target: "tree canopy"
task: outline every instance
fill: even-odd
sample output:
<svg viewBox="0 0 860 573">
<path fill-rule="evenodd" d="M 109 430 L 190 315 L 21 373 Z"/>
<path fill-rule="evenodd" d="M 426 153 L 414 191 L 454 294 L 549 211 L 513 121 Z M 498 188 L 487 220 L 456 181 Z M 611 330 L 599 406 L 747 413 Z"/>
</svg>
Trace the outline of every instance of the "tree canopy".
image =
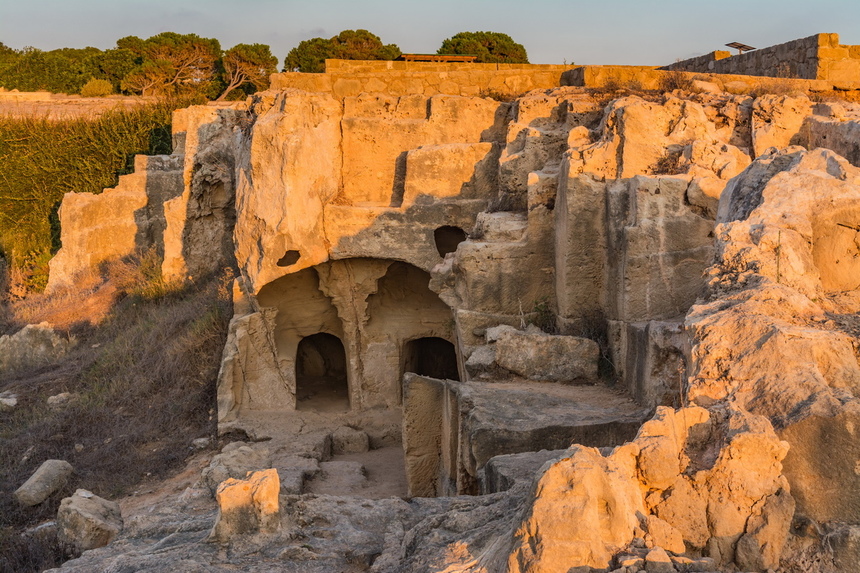
<svg viewBox="0 0 860 573">
<path fill-rule="evenodd" d="M 288 53 L 284 63 L 284 71 L 296 71 L 308 73 L 324 73 L 325 59 L 372 60 L 393 60 L 400 56 L 401 52 L 398 46 L 394 44 L 383 44 L 380 38 L 367 30 L 345 30 L 330 39 L 314 38 L 302 42 Z"/>
<path fill-rule="evenodd" d="M 124 90 L 144 95 L 189 92 L 200 93 L 211 97 L 220 91 L 216 74 L 216 66 L 221 56 L 220 43 L 215 39 L 199 37 L 195 34 L 179 34 L 171 32 L 165 32 L 144 40 L 134 36 L 125 37 L 117 41 L 117 48 L 128 50 L 134 54 L 136 66 L 123 79 L 122 86 Z"/>
<path fill-rule="evenodd" d="M 226 51 L 222 60 L 224 71 L 224 77 L 225 89 L 217 99 L 223 101 L 232 90 L 242 87 L 251 87 L 257 91 L 266 89 L 269 84 L 269 75 L 275 72 L 278 61 L 271 53 L 269 46 L 261 44 L 239 44 Z"/>
<path fill-rule="evenodd" d="M 77 49 L 65 48 L 49 51 L 43 51 L 29 46 L 19 51 L 4 49 L 0 55 L 0 84 L 9 89 L 18 89 L 22 91 L 34 91 L 45 90 L 57 93 L 77 93 L 90 77 L 89 58 L 100 51 L 96 48 Z"/>
<path fill-rule="evenodd" d="M 473 55 L 477 56 L 476 62 L 487 63 L 528 63 L 528 57 L 525 49 L 521 44 L 517 43 L 509 36 L 503 33 L 483 31 L 479 32 L 461 32 L 443 41 L 437 53 L 441 55 L 453 54 L 458 55 Z"/>
</svg>

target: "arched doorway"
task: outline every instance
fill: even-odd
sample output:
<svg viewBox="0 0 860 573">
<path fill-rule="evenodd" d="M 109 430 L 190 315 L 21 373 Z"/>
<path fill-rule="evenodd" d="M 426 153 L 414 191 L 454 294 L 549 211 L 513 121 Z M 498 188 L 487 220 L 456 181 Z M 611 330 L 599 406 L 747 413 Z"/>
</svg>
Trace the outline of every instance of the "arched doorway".
<svg viewBox="0 0 860 573">
<path fill-rule="evenodd" d="M 338 337 L 324 332 L 301 338 L 296 353 L 296 409 L 301 410 L 330 411 L 344 411 L 349 409 L 349 395 L 346 368 L 346 358 L 344 346 Z"/>
<path fill-rule="evenodd" d="M 404 372 L 412 372 L 419 375 L 433 378 L 453 380 L 460 380 L 457 364 L 456 350 L 452 343 L 444 339 L 436 337 L 426 337 L 409 341 L 405 344 L 403 354 Z"/>
</svg>

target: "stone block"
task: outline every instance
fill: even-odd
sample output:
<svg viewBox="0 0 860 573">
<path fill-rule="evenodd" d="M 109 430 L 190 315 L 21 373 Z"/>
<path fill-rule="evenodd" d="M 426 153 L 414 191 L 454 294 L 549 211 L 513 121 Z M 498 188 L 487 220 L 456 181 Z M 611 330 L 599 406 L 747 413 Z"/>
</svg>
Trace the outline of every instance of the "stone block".
<svg viewBox="0 0 860 573">
<path fill-rule="evenodd" d="M 214 541 L 223 542 L 229 541 L 234 535 L 257 533 L 270 533 L 276 531 L 280 524 L 279 505 L 280 483 L 277 470 L 269 469 L 252 473 L 244 480 L 228 479 L 219 485 L 216 494 L 219 511 L 210 539 Z"/>
<path fill-rule="evenodd" d="M 599 346 L 592 340 L 570 336 L 532 334 L 505 332 L 496 343 L 496 362 L 502 367 L 530 380 L 576 383 L 585 383 L 597 381 L 598 370 Z"/>
<path fill-rule="evenodd" d="M 99 497 L 86 490 L 78 489 L 73 496 L 64 499 L 61 503 L 57 516 L 57 526 L 58 536 L 61 542 L 71 545 L 81 551 L 98 548 L 109 544 L 123 529 L 123 522 L 119 505 L 114 502 Z"/>
<path fill-rule="evenodd" d="M 24 506 L 33 506 L 41 503 L 58 490 L 65 486 L 70 476 L 74 473 L 74 468 L 65 460 L 46 460 L 27 481 L 14 492 L 15 499 Z"/>
</svg>

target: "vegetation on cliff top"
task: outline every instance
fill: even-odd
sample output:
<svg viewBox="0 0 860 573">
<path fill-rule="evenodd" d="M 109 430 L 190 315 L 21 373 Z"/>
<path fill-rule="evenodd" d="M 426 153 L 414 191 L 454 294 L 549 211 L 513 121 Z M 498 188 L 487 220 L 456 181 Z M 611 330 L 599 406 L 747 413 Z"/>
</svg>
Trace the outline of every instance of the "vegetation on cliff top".
<svg viewBox="0 0 860 573">
<path fill-rule="evenodd" d="M 520 44 L 515 42 L 511 37 L 504 33 L 479 31 L 480 32 L 461 32 L 445 40 L 437 52 L 438 54 L 473 55 L 477 56 L 476 62 L 487 63 L 529 63 L 525 48 Z"/>
<path fill-rule="evenodd" d="M 21 91 L 47 90 L 56 93 L 77 94 L 91 79 L 109 81 L 115 93 L 150 95 L 193 95 L 223 99 L 230 95 L 241 97 L 267 87 L 269 74 L 276 71 L 277 59 L 272 56 L 269 46 L 261 44 L 239 44 L 223 53 L 218 39 L 200 37 L 196 35 L 165 32 L 146 39 L 130 36 L 118 40 L 115 48 L 102 51 L 93 47 L 44 51 L 30 47 L 15 51 L 0 43 L 0 86 Z"/>
<path fill-rule="evenodd" d="M 400 56 L 401 52 L 400 48 L 394 44 L 383 44 L 380 38 L 367 30 L 345 30 L 330 39 L 314 38 L 302 42 L 288 53 L 284 63 L 284 71 L 293 71 L 309 73 L 320 73 L 325 71 L 325 59 L 372 60 L 393 60 Z"/>
<path fill-rule="evenodd" d="M 223 52 L 217 39 L 164 31 L 146 39 L 132 35 L 119 39 L 114 48 L 103 50 L 93 47 L 78 49 L 67 48 L 45 51 L 31 47 L 15 50 L 0 42 L 0 87 L 23 91 L 45 90 L 55 93 L 77 94 L 94 79 L 109 82 L 113 93 L 149 95 L 196 95 L 212 99 L 239 98 L 268 87 L 269 75 L 277 71 L 277 59 L 266 44 L 239 44 Z M 315 37 L 301 42 L 289 52 L 284 61 L 284 71 L 323 73 L 326 59 L 370 60 L 394 60 L 402 54 L 396 44 L 384 44 L 378 36 L 364 29 L 344 30 L 330 38 Z M 529 63 L 525 48 L 505 33 L 479 31 L 459 33 L 443 41 L 437 53 L 477 55 L 477 63 Z M 101 88 L 97 95 L 108 95 Z"/>
</svg>

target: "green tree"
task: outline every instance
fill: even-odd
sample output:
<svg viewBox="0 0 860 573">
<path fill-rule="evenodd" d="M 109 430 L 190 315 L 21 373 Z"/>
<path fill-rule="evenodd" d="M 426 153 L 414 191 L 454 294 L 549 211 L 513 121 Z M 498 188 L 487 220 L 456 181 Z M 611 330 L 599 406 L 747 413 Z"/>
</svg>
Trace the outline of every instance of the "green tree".
<svg viewBox="0 0 860 573">
<path fill-rule="evenodd" d="M 525 48 L 506 34 L 495 32 L 461 32 L 448 39 L 444 40 L 436 54 L 477 55 L 477 62 L 488 63 L 529 63 Z"/>
<path fill-rule="evenodd" d="M 18 56 L 18 52 L 11 48 L 0 42 L 0 71 L 7 66 L 13 64 L 17 60 Z"/>
<path fill-rule="evenodd" d="M 217 99 L 222 101 L 233 90 L 247 85 L 258 91 L 266 89 L 269 84 L 269 75 L 275 72 L 278 60 L 271 53 L 269 45 L 259 44 L 238 44 L 232 48 L 226 51 L 222 60 L 224 76 L 225 89 Z"/>
<path fill-rule="evenodd" d="M 324 67 L 325 59 L 372 60 L 394 60 L 401 54 L 399 47 L 394 44 L 383 44 L 379 37 L 366 30 L 345 30 L 330 39 L 315 38 L 301 42 L 298 46 L 289 52 L 284 63 L 284 71 L 295 71 L 309 73 L 320 73 L 325 71 Z"/>
<path fill-rule="evenodd" d="M 138 64 L 137 57 L 133 51 L 122 48 L 113 48 L 93 55 L 88 59 L 86 63 L 90 70 L 92 77 L 109 81 L 113 85 L 114 91 L 120 91 L 122 81 Z"/>
<path fill-rule="evenodd" d="M 393 60 L 400 56 L 401 52 L 398 46 L 392 44 L 384 45 L 379 37 L 364 29 L 357 30 L 345 30 L 331 39 L 334 49 L 334 57 L 338 59 L 359 60 Z"/>
<path fill-rule="evenodd" d="M 97 48 L 72 49 L 66 48 L 46 52 L 32 47 L 27 47 L 17 53 L 17 57 L 9 59 L 8 63 L 0 68 L 0 84 L 9 89 L 18 89 L 22 91 L 32 91 L 45 90 L 57 93 L 78 93 L 81 88 L 93 75 L 87 63 L 89 59 L 100 52 Z"/>
<path fill-rule="evenodd" d="M 128 91 L 144 95 L 159 94 L 169 94 L 185 92 L 198 93 L 214 97 L 213 91 L 217 94 L 218 82 L 216 75 L 217 65 L 221 55 L 220 43 L 215 39 L 203 38 L 193 34 L 179 34 L 171 32 L 165 32 L 144 40 L 133 36 L 117 40 L 117 48 L 129 50 L 135 54 L 136 67 L 128 73 L 122 81 L 122 89 Z"/>
<path fill-rule="evenodd" d="M 324 63 L 326 59 L 334 57 L 334 48 L 332 42 L 328 39 L 318 37 L 303 41 L 289 52 L 284 63 L 284 71 L 289 71 L 309 73 L 320 73 L 324 72 Z"/>
</svg>

